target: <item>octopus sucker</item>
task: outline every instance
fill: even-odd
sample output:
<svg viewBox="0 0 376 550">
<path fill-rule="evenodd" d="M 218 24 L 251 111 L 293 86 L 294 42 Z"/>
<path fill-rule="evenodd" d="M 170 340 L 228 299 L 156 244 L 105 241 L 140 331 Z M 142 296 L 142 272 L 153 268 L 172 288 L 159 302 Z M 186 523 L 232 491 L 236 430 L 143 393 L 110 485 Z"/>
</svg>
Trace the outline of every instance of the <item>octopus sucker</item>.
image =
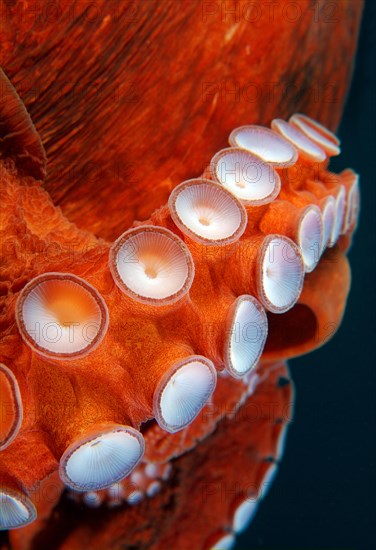
<svg viewBox="0 0 376 550">
<path fill-rule="evenodd" d="M 0 409 L 1 413 L 0 436 L 0 452 L 10 445 L 17 435 L 20 429 L 22 423 L 23 413 L 23 409 L 22 400 L 17 380 L 12 371 L 6 366 L 0 363 Z"/>
<path fill-rule="evenodd" d="M 331 243 L 332 247 L 337 241 L 342 233 L 342 229 L 344 222 L 345 218 L 346 204 L 346 191 L 344 186 L 341 184 L 335 197 L 335 216 L 333 229 L 331 237 Z"/>
<path fill-rule="evenodd" d="M 248 526 L 256 512 L 258 503 L 257 499 L 251 500 L 253 499 L 249 498 L 244 500 L 238 505 L 234 514 L 233 523 L 232 528 L 235 534 L 239 534 L 243 532 Z"/>
<path fill-rule="evenodd" d="M 301 250 L 306 272 L 310 272 L 314 270 L 319 260 L 320 254 L 323 248 L 323 221 L 320 209 L 315 205 L 311 205 L 305 209 L 300 219 L 297 241 Z"/>
<path fill-rule="evenodd" d="M 247 206 L 258 206 L 270 203 L 276 198 L 280 191 L 280 177 L 271 165 L 265 162 L 259 157 L 243 149 L 234 147 L 221 150 L 211 160 L 209 173 L 214 180 L 230 191 Z"/>
<path fill-rule="evenodd" d="M 235 535 L 231 533 L 224 533 L 221 537 L 220 535 L 218 539 L 216 542 L 209 550 L 231 550 L 234 546 L 236 539 Z"/>
<path fill-rule="evenodd" d="M 16 529 L 27 525 L 35 520 L 37 515 L 36 509 L 31 500 L 22 492 L 1 487 L 0 494 L 0 528 L 5 530 Z"/>
<path fill-rule="evenodd" d="M 327 231 L 331 227 L 327 240 L 327 246 L 332 247 L 336 244 L 340 236 L 343 232 L 343 228 L 347 198 L 347 194 L 345 187 L 342 182 L 340 177 L 334 174 L 328 174 L 328 180 L 322 186 L 322 182 L 313 180 L 308 180 L 307 185 L 307 191 L 314 195 L 317 204 L 323 212 L 328 200 L 329 201 L 334 200 L 334 213 L 329 212 L 329 217 Z M 325 177 L 323 173 L 321 177 Z"/>
<path fill-rule="evenodd" d="M 169 198 L 169 207 L 172 219 L 182 232 L 196 241 L 205 245 L 226 245 L 238 240 L 244 232 L 247 225 L 247 214 L 245 209 L 233 194 L 209 180 L 200 179 L 186 181 L 174 188 Z"/>
<path fill-rule="evenodd" d="M 333 196 L 329 195 L 325 200 L 322 210 L 323 232 L 322 247 L 321 254 L 325 249 L 325 248 L 333 244 L 332 240 L 333 228 L 334 230 L 335 216 L 336 204 L 335 200 Z"/>
<path fill-rule="evenodd" d="M 100 506 L 101 506 L 102 502 L 101 496 L 98 492 L 92 491 L 85 493 L 84 497 L 83 498 L 83 503 L 89 508 L 96 508 Z"/>
<path fill-rule="evenodd" d="M 72 274 L 58 273 L 46 273 L 35 278 L 25 286 L 19 296 L 16 306 L 16 320 L 20 333 L 26 344 L 38 353 L 47 357 L 61 359 L 74 359 L 89 353 L 99 345 L 106 333 L 108 326 L 108 311 L 105 302 L 93 286 L 82 279 Z"/>
<path fill-rule="evenodd" d="M 313 271 L 319 260 L 323 245 L 323 223 L 321 210 L 314 203 L 307 206 L 297 207 L 285 200 L 276 200 L 270 206 L 268 210 L 261 219 L 260 227 L 264 234 L 268 234 L 272 231 L 290 238 L 297 243 L 302 257 L 305 272 L 309 272 Z"/>
<path fill-rule="evenodd" d="M 164 3 L 151 18 L 148 4 L 140 3 L 138 34 L 112 33 L 106 48 L 104 42 L 115 17 L 100 0 L 104 18 L 94 24 L 86 47 L 70 58 L 57 56 L 55 37 L 47 23 L 41 35 L 54 53 L 53 64 L 28 15 L 23 50 L 10 54 L 12 29 L 6 29 L 5 68 L 19 93 L 1 71 L 0 140 L 2 268 L 0 286 L 0 364 L 1 406 L 9 412 L 1 421 L 0 460 L 0 529 L 11 530 L 8 547 L 14 550 L 27 550 L 37 546 L 62 550 L 136 547 L 142 550 L 189 547 L 199 550 L 230 548 L 251 521 L 279 466 L 293 405 L 293 388 L 285 360 L 322 346 L 340 325 L 349 289 L 349 268 L 346 255 L 359 215 L 359 177 L 349 168 L 337 175 L 329 170 L 330 157 L 340 154 L 340 141 L 330 129 L 339 119 L 338 105 L 318 109 L 309 101 L 275 101 L 227 107 L 221 89 L 208 101 L 203 97 L 207 79 L 214 78 L 214 89 L 223 79 L 223 61 L 231 51 L 240 61 L 234 76 L 249 74 L 247 23 L 243 21 L 226 33 L 228 44 L 221 46 L 227 21 L 204 25 L 209 54 L 201 55 L 200 31 L 191 42 L 183 40 L 204 18 L 191 4 L 148 42 L 165 61 L 178 54 L 179 69 L 162 82 L 175 93 L 154 112 L 153 99 L 161 74 L 156 58 L 145 74 L 148 58 L 138 58 L 152 21 L 166 13 Z M 93 80 L 101 82 L 103 97 L 73 98 L 64 92 L 59 103 L 55 97 L 63 78 L 73 77 L 79 66 L 84 67 L 80 87 L 89 89 Z M 139 67 L 144 98 L 130 108 L 124 96 L 124 74 L 137 75 Z M 169 44 L 165 49 L 163 37 L 191 46 L 193 79 L 186 79 L 184 67 L 188 58 Z M 80 26 L 73 13 L 69 31 L 77 38 L 84 32 L 86 12 L 78 5 Z M 23 98 L 22 81 L 39 84 L 41 101 Z M 291 75 L 291 56 L 280 54 L 281 74 Z M 276 66 L 260 59 L 260 84 Z M 57 491 L 53 499 L 43 498 L 42 490 L 52 479 Z M 123 174 L 127 162 L 135 163 L 138 180 Z M 54 31 L 63 43 L 65 18 L 60 18 Z M 35 74 L 28 77 L 28 57 L 35 59 Z M 119 85 L 118 100 L 107 106 L 115 85 Z M 338 65 L 338 78 L 344 81 L 349 67 Z M 273 24 L 259 46 L 269 45 Z M 296 73 L 305 68 L 296 54 Z M 127 73 L 122 63 L 132 51 Z M 221 492 L 227 483 L 231 489 L 224 499 Z M 337 68 L 328 54 L 328 67 Z M 16 12 L 7 4 L 3 12 Z"/>
<path fill-rule="evenodd" d="M 151 225 L 132 229 L 124 233 L 115 243 L 110 253 L 110 268 L 116 283 L 123 292 L 138 301 L 152 305 L 167 305 L 179 300 L 188 292 L 194 277 L 194 264 L 189 251 L 185 244 L 168 229 L 156 227 Z"/>
<path fill-rule="evenodd" d="M 102 489 L 110 486 L 130 474 L 142 457 L 144 452 L 144 440 L 141 434 L 131 427 L 114 425 L 100 426 L 91 429 L 90 433 L 70 445 L 63 455 L 60 461 L 60 477 L 67 486 L 77 491 L 85 491 Z"/>
<path fill-rule="evenodd" d="M 354 230 L 357 222 L 358 216 L 360 198 L 359 187 L 359 175 L 349 168 L 340 174 L 341 182 L 344 186 L 346 190 L 346 207 L 341 235 Z"/>
<path fill-rule="evenodd" d="M 212 362 L 203 357 L 195 356 L 187 358 L 171 368 L 160 382 L 155 391 L 154 398 L 154 411 L 155 417 L 160 426 L 166 430 L 172 433 L 182 429 L 193 421 L 211 396 L 215 389 L 217 377 L 217 372 Z"/>
<path fill-rule="evenodd" d="M 0 526 L 2 530 L 24 527 L 37 519 L 38 504 L 40 496 L 38 492 L 44 481 L 46 479 L 57 471 L 58 463 L 51 450 L 47 444 L 42 433 L 21 428 L 21 431 L 9 447 L 1 452 L 0 459 L 0 485 L 1 497 L 0 501 L 1 507 L 0 514 L 1 522 Z M 13 523 L 9 527 L 9 522 Z"/>
<path fill-rule="evenodd" d="M 287 140 L 296 148 L 303 159 L 316 162 L 323 162 L 327 158 L 325 152 L 321 147 L 298 128 L 281 119 L 272 119 L 271 128 L 277 132 Z"/>
<path fill-rule="evenodd" d="M 265 238 L 262 245 L 261 262 L 259 269 L 258 281 L 259 289 L 259 296 L 266 309 L 275 313 L 284 313 L 293 307 L 298 300 L 303 287 L 304 277 L 304 265 L 302 256 L 299 248 L 291 239 L 277 234 L 271 234 Z"/>
<path fill-rule="evenodd" d="M 240 378 L 247 375 L 258 363 L 262 354 L 267 337 L 268 325 L 266 312 L 258 300 L 252 296 L 248 295 L 244 295 L 238 297 L 232 305 L 228 313 L 226 330 L 227 336 L 224 353 L 226 367 L 230 373 L 236 378 Z"/>
<path fill-rule="evenodd" d="M 294 165 L 298 157 L 298 153 L 296 149 L 291 143 L 268 128 L 254 125 L 250 125 L 237 128 L 229 135 L 229 142 L 232 147 L 238 147 L 246 150 L 256 155 L 266 162 L 273 165 L 274 167 L 283 168 Z"/>
<path fill-rule="evenodd" d="M 293 126 L 297 127 L 325 151 L 328 156 L 335 156 L 340 154 L 340 141 L 336 135 L 331 132 L 320 123 L 307 116 L 300 113 L 296 113 L 290 117 L 289 121 Z"/>
</svg>

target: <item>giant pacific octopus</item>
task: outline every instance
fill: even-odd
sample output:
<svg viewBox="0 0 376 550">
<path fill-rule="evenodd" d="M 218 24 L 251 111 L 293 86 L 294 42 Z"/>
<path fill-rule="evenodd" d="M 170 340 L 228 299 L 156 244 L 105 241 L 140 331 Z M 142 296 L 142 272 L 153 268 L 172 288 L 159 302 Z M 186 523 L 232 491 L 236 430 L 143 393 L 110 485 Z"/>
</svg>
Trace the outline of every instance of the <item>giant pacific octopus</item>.
<svg viewBox="0 0 376 550">
<path fill-rule="evenodd" d="M 47 4 L 3 3 L 2 64 L 0 110 L 1 215 L 0 375 L 2 419 L 0 435 L 1 528 L 8 531 L 3 548 L 113 548 L 192 549 L 229 548 L 251 519 L 277 468 L 292 410 L 294 390 L 285 360 L 320 347 L 332 336 L 341 322 L 349 289 L 350 273 L 346 256 L 357 222 L 359 203 L 358 175 L 349 168 L 336 175 L 328 167 L 330 157 L 340 153 L 340 141 L 331 131 L 338 124 L 351 70 L 351 60 L 355 48 L 361 3 L 339 2 L 340 18 L 328 18 L 324 2 L 317 9 L 308 2 L 299 2 L 300 16 L 292 22 L 288 2 L 277 3 L 272 15 L 265 16 L 265 3 L 253 2 L 252 20 L 248 2 L 135 3 L 96 2 L 95 14 L 86 2 L 54 2 L 57 15 L 53 22 L 46 16 Z M 335 102 L 317 98 L 312 87 L 335 96 Z M 293 94 L 276 90 L 276 82 L 286 89 L 293 82 Z M 250 101 L 251 90 L 259 91 L 254 101 Z"/>
</svg>

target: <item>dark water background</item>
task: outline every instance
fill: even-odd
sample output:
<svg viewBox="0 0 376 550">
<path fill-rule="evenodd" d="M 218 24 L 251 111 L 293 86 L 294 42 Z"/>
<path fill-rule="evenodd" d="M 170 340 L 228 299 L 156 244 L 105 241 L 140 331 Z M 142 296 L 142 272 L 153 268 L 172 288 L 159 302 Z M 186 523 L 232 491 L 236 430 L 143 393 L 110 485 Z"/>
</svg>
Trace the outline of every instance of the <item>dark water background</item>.
<svg viewBox="0 0 376 550">
<path fill-rule="evenodd" d="M 290 427 L 284 456 L 275 481 L 247 532 L 238 538 L 236 549 L 291 550 L 372 550 L 376 548 L 376 363 L 374 350 L 376 342 L 375 306 L 376 270 L 376 172 L 376 0 L 367 0 L 362 25 L 353 81 L 339 132 L 342 143 L 342 154 L 331 165 L 336 172 L 349 166 L 361 174 L 361 221 L 349 256 L 353 280 L 344 321 L 334 338 L 326 346 L 310 355 L 290 362 L 290 368 L 296 389 L 296 401 L 294 421 Z"/>
</svg>

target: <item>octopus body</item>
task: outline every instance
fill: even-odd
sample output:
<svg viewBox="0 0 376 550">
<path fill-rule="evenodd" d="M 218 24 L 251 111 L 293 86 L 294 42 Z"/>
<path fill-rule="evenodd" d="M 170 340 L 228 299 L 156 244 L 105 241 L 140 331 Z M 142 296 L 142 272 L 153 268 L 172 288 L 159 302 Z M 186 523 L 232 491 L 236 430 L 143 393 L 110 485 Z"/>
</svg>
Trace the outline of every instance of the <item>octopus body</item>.
<svg viewBox="0 0 376 550">
<path fill-rule="evenodd" d="M 190 535 L 189 548 L 228 548 L 251 520 L 272 479 L 283 450 L 286 427 L 291 418 L 293 398 L 292 387 L 285 360 L 325 344 L 341 323 L 349 287 L 350 274 L 346 254 L 357 224 L 359 208 L 359 177 L 349 168 L 336 175 L 328 169 L 330 157 L 340 154 L 340 140 L 327 128 L 302 112 L 270 120 L 268 126 L 260 126 L 260 119 L 245 119 L 229 133 L 227 145 L 207 157 L 200 170 L 177 182 L 163 180 L 147 206 L 132 208 L 143 215 L 129 223 L 128 202 L 119 200 L 115 217 L 100 236 L 88 230 L 89 223 L 77 221 L 81 200 L 56 206 L 47 189 L 57 196 L 62 188 L 58 176 L 48 184 L 45 148 L 24 103 L 5 74 L 1 73 L 0 147 L 2 211 L 0 233 L 2 247 L 0 373 L 1 394 L 0 467 L 1 528 L 9 531 L 11 548 L 29 548 L 44 536 L 51 537 L 49 527 L 57 502 L 71 510 L 85 502 L 91 515 L 106 507 L 108 529 L 99 531 L 94 544 L 84 521 L 73 534 L 53 543 L 57 548 L 120 548 L 124 537 L 116 522 L 126 510 L 127 541 L 139 548 L 185 548 L 184 536 L 190 529 L 191 520 L 183 511 L 189 495 L 203 506 L 195 532 Z M 87 186 L 89 210 L 99 213 L 107 190 L 101 185 L 95 199 L 90 181 Z M 139 185 L 125 195 L 136 204 Z M 108 236 L 119 225 L 122 229 L 115 239 Z M 237 489 L 228 496 L 224 481 Z M 147 513 L 150 500 L 156 504 L 154 514 Z M 67 155 L 78 155 L 68 143 Z M 147 194 L 153 195 L 152 185 L 146 184 Z M 248 471 L 239 484 L 239 471 Z M 199 473 L 189 479 L 192 468 Z M 100 229 L 99 215 L 94 225 Z"/>
</svg>

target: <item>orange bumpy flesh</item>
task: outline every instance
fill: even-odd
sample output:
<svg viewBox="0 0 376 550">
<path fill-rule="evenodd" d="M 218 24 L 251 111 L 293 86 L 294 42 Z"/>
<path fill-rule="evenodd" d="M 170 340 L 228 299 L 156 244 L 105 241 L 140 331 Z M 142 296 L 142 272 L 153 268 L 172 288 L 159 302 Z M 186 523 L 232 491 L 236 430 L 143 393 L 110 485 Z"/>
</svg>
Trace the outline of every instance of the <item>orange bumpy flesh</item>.
<svg viewBox="0 0 376 550">
<path fill-rule="evenodd" d="M 49 529 L 48 524 L 36 535 L 31 526 L 9 534 L 13 550 L 25 550 L 37 541 L 40 546 L 53 548 L 58 545 L 61 550 L 81 550 L 86 547 L 98 550 L 113 548 L 117 550 L 133 544 L 142 550 L 163 550 L 170 547 L 185 548 L 188 536 L 191 548 L 206 550 L 213 541 L 211 536 L 224 528 L 231 527 L 235 505 L 253 492 L 258 502 L 266 489 L 265 477 L 277 457 L 279 437 L 292 417 L 293 399 L 293 388 L 287 368 L 283 363 L 264 365 L 259 371 L 260 380 L 253 395 L 245 401 L 236 414 L 231 415 L 230 409 L 216 431 L 190 453 L 186 453 L 172 463 L 171 483 L 166 484 L 161 492 L 152 498 L 145 498 L 140 505 L 106 510 L 105 506 L 92 514 L 83 512 L 82 506 L 72 507 L 63 501 L 58 507 L 54 516 L 59 518 L 61 529 Z M 95 528 L 89 519 L 95 517 Z M 25 530 L 24 537 L 19 535 Z"/>
<path fill-rule="evenodd" d="M 16 328 L 11 328 L 2 348 L 2 360 L 11 362 L 17 378 L 25 378 L 25 368 L 27 373 L 28 387 L 36 403 L 43 404 L 42 410 L 37 412 L 36 423 L 50 438 L 49 444 L 59 458 L 69 443 L 93 424 L 108 421 L 136 426 L 153 417 L 152 407 L 153 393 L 159 379 L 172 364 L 191 354 L 201 354 L 214 361 L 218 368 L 223 368 L 224 325 L 228 309 L 238 295 L 248 293 L 254 286 L 252 279 L 260 259 L 260 248 L 252 246 L 255 241 L 261 243 L 263 236 L 260 230 L 248 230 L 239 242 L 225 247 L 206 247 L 185 238 L 195 260 L 196 274 L 190 293 L 190 300 L 183 299 L 177 304 L 157 308 L 140 304 L 122 294 L 111 278 L 108 266 L 109 245 L 69 225 L 57 210 L 51 215 L 50 234 L 45 223 L 40 231 L 39 250 L 35 250 L 35 239 L 38 234 L 38 222 L 41 211 L 54 210 L 46 191 L 35 185 L 23 185 L 18 178 L 4 167 L 4 195 L 9 206 L 3 230 L 15 245 L 9 248 L 7 266 L 10 282 L 18 267 L 21 277 L 25 282 L 23 253 L 27 254 L 27 279 L 46 271 L 63 271 L 69 267 L 74 274 L 83 277 L 100 291 L 107 304 L 111 321 L 107 334 L 101 345 L 88 356 L 68 363 L 50 362 L 32 353 L 22 344 Z M 329 309 L 321 307 L 321 300 L 310 299 L 309 293 L 323 292 L 323 285 L 318 288 L 314 284 L 303 291 L 304 303 L 319 330 L 312 334 L 310 325 L 299 329 L 299 340 L 275 346 L 269 337 L 268 347 L 273 350 L 273 359 L 294 355 L 320 345 L 325 338 L 321 319 Z M 347 293 L 349 276 L 346 261 L 342 259 L 330 265 L 336 275 L 322 281 L 328 286 L 341 279 L 340 291 L 330 294 L 330 321 L 336 327 L 341 319 Z M 167 208 L 161 208 L 152 218 L 153 223 L 175 230 Z M 47 247 L 63 227 L 59 242 L 60 252 L 51 259 Z M 27 216 L 20 209 L 17 219 L 14 215 L 14 202 L 28 205 Z M 11 312 L 14 305 L 14 295 L 10 293 L 6 299 L 7 311 Z M 22 239 L 16 240 L 21 227 L 23 231 Z M 312 281 L 324 279 L 313 274 Z M 287 314 L 294 319 L 294 309 Z M 268 210 L 267 206 L 262 208 L 265 216 Z M 17 249 L 17 242 L 22 243 L 22 247 Z M 74 252 L 70 243 L 77 245 Z M 332 253 L 342 257 L 338 250 Z M 279 322 L 283 324 L 283 314 Z M 322 262 L 325 267 L 325 255 Z"/>
<path fill-rule="evenodd" d="M 14 490 L 26 490 L 35 501 L 38 485 L 56 472 L 60 456 L 68 444 L 95 423 L 108 422 L 128 423 L 136 427 L 152 416 L 152 394 L 157 381 L 171 364 L 192 353 L 202 353 L 223 368 L 223 325 L 229 307 L 238 295 L 255 291 L 253 280 L 259 257 L 256 244 L 279 223 L 270 206 L 248 209 L 249 224 L 241 240 L 225 248 L 206 248 L 183 237 L 170 218 L 165 204 L 172 188 L 185 179 L 200 175 L 214 153 L 225 146 L 231 129 L 246 123 L 267 124 L 276 116 L 287 119 L 293 112 L 305 112 L 334 130 L 339 120 L 352 66 L 342 60 L 353 58 L 362 3 L 345 0 L 337 5 L 340 12 L 334 20 L 317 19 L 310 3 L 302 0 L 302 15 L 295 24 L 282 15 L 287 2 L 279 2 L 272 20 L 263 18 L 249 33 L 249 20 L 236 15 L 206 14 L 192 2 L 182 8 L 170 0 L 155 10 L 151 3 L 140 2 L 137 25 L 126 23 L 134 2 L 98 2 L 96 19 L 89 18 L 84 1 L 69 11 L 73 3 L 60 0 L 54 3 L 62 15 L 53 22 L 16 3 L 1 5 L 6 22 L 1 38 L 3 67 L 27 107 L 48 153 L 49 173 L 42 189 L 46 158 L 36 130 L 9 82 L 0 75 L 7 102 L 0 102 L 2 125 L 0 160 L 2 208 L 0 219 L 3 267 L 0 285 L 0 323 L 3 335 L 0 345 L 0 361 L 11 367 L 19 385 L 25 412 L 20 434 L 0 455 L 0 482 Z M 138 541 L 144 549 L 147 528 L 162 524 L 165 503 L 175 495 L 174 518 L 165 529 L 151 536 L 153 549 L 166 547 L 180 536 L 198 536 L 222 528 L 229 515 L 217 493 L 205 509 L 216 513 L 210 518 L 202 514 L 202 506 L 193 506 L 204 526 L 192 535 L 192 515 L 186 513 L 185 502 L 199 502 L 197 482 L 201 475 L 210 481 L 217 475 L 234 485 L 250 465 L 243 452 L 232 455 L 230 441 L 241 450 L 248 443 L 249 456 L 261 457 L 275 448 L 280 428 L 265 429 L 262 415 L 248 440 L 248 422 L 226 419 L 203 445 L 178 459 L 182 482 L 161 495 L 160 505 L 151 504 L 106 523 L 95 543 L 102 549 L 113 539 Z M 107 336 L 93 354 L 70 363 L 46 360 L 31 352 L 21 339 L 13 320 L 17 295 L 29 280 L 46 271 L 71 272 L 89 281 L 102 294 L 108 306 L 111 322 Z M 196 278 L 189 297 L 172 306 L 155 309 L 137 304 L 122 294 L 112 280 L 107 261 L 111 241 L 137 221 L 149 218 L 148 222 L 167 227 L 187 242 L 195 260 Z M 326 252 L 315 271 L 307 276 L 298 305 L 283 315 L 269 314 L 270 333 L 262 361 L 277 360 L 310 351 L 327 340 L 341 321 L 349 286 L 349 268 L 344 254 L 351 241 L 351 232 L 340 238 L 339 246 Z M 243 381 L 221 379 L 211 413 L 198 419 L 180 434 L 165 434 L 155 424 L 145 434 L 148 457 L 161 462 L 182 454 L 213 431 L 224 415 L 222 410 L 235 407 L 244 397 Z M 318 171 L 308 163 L 300 163 L 298 178 L 293 167 L 281 175 L 283 185 L 281 197 L 287 209 L 319 202 L 348 181 L 347 175 L 332 176 L 324 162 Z M 87 522 L 75 526 L 65 548 L 94 547 Z M 265 381 L 272 393 L 261 391 L 261 402 L 275 399 L 275 380 L 270 372 Z M 338 85 L 334 103 L 325 96 L 333 74 Z M 296 96 L 285 93 L 282 82 L 293 82 L 300 92 Z M 245 95 L 251 82 L 259 96 L 253 102 Z M 55 498 L 39 511 L 47 518 Z M 160 87 L 170 92 L 166 102 L 161 100 Z M 227 465 L 237 460 L 230 480 Z M 264 88 L 274 74 L 277 86 Z M 241 0 L 237 8 L 242 11 L 248 2 Z M 187 63 L 187 44 L 193 58 Z M 285 388 L 284 399 L 292 397 Z M 16 548 L 17 534 L 11 533 Z M 300 330 L 287 331 L 289 325 Z"/>
</svg>

